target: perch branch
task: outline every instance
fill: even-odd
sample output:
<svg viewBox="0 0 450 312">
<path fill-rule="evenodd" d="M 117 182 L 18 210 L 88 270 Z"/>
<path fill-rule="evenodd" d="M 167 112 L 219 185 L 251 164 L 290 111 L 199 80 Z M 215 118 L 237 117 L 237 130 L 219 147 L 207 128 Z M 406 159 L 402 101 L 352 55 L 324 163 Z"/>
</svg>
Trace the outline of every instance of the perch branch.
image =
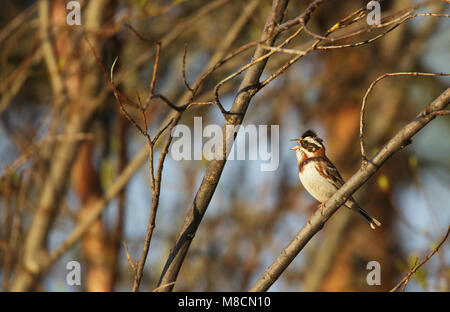
<svg viewBox="0 0 450 312">
<path fill-rule="evenodd" d="M 442 111 L 450 102 L 450 88 L 448 88 L 440 95 L 410 122 L 406 125 L 392 138 L 388 141 L 372 159 L 368 162 L 366 166 L 361 166 L 359 170 L 322 206 L 322 209 L 318 210 L 311 216 L 309 220 L 294 238 L 256 282 L 249 291 L 266 291 L 280 276 L 293 260 L 306 245 L 312 237 L 318 233 L 323 227 L 326 222 L 348 198 L 372 176 L 373 176 L 388 158 L 398 150 L 418 132 L 437 116 L 433 112 Z"/>
</svg>

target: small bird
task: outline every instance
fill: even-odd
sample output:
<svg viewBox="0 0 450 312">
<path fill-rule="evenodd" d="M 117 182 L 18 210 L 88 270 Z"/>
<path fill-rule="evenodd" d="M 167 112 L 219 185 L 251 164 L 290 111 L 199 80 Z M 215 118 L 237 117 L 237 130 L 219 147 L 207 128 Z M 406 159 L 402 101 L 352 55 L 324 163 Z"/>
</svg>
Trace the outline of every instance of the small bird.
<svg viewBox="0 0 450 312">
<path fill-rule="evenodd" d="M 314 131 L 308 129 L 300 138 L 291 140 L 300 144 L 290 149 L 296 151 L 296 156 L 298 161 L 299 179 L 309 194 L 321 203 L 325 202 L 345 183 L 337 169 L 325 154 L 325 148 L 323 144 L 323 140 L 318 137 Z M 344 205 L 353 210 L 366 220 L 372 229 L 374 229 L 382 224 L 371 216 L 356 203 L 351 196 Z"/>
</svg>

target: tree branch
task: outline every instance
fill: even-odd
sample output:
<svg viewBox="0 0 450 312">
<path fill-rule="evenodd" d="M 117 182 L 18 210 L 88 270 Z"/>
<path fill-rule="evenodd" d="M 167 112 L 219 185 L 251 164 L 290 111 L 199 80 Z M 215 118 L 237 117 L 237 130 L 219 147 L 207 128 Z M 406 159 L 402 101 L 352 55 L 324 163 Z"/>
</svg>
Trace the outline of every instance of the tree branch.
<svg viewBox="0 0 450 312">
<path fill-rule="evenodd" d="M 321 210 L 316 211 L 305 225 L 288 245 L 283 250 L 279 256 L 254 284 L 249 291 L 264 291 L 268 290 L 314 235 L 318 233 L 323 227 L 326 222 L 348 198 L 372 176 L 392 154 L 403 147 L 406 142 L 410 141 L 412 137 L 432 120 L 436 117 L 436 112 L 441 111 L 450 103 L 450 88 L 448 88 L 430 104 L 413 120 L 402 128 L 391 140 L 387 142 L 373 158 L 364 166 L 362 165 L 358 171 L 324 204 Z"/>
<path fill-rule="evenodd" d="M 192 206 L 181 230 L 176 243 L 165 265 L 158 284 L 158 291 L 171 291 L 175 285 L 171 283 L 176 281 L 179 271 L 198 227 L 214 193 L 224 167 L 226 163 L 226 156 L 221 159 L 216 159 L 210 162 L 196 195 Z M 268 59 L 266 59 L 251 67 L 247 72 L 240 86 L 238 94 L 235 99 L 230 112 L 234 115 L 230 115 L 225 124 L 232 125 L 237 125 L 241 124 L 250 101 L 257 90 L 259 80 Z M 289 0 L 278 0 L 273 2 L 272 9 L 266 22 L 262 35 L 262 40 L 267 40 L 266 45 L 273 45 L 276 39 L 271 36 L 273 30 L 282 20 L 288 1 Z M 263 48 L 257 47 L 253 56 L 253 60 L 258 59 L 266 53 Z M 229 136 L 225 145 L 225 149 L 233 143 L 235 137 Z"/>
</svg>

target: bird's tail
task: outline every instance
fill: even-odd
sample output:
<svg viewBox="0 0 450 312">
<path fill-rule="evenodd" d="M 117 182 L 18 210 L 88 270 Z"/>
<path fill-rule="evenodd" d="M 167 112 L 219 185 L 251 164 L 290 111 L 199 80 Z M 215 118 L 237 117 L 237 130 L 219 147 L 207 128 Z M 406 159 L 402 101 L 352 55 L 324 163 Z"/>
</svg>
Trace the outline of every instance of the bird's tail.
<svg viewBox="0 0 450 312">
<path fill-rule="evenodd" d="M 369 224 L 372 229 L 376 229 L 377 226 L 381 226 L 381 224 L 378 220 L 374 218 L 357 204 L 353 201 L 352 203 L 347 202 L 346 205 L 348 207 L 354 211 L 356 212 Z"/>
</svg>

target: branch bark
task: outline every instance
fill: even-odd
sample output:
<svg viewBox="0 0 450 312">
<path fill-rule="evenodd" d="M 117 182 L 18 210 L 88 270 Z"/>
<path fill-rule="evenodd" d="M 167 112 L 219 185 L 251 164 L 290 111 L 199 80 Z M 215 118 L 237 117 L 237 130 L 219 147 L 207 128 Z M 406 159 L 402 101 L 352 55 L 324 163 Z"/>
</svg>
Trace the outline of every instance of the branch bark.
<svg viewBox="0 0 450 312">
<path fill-rule="evenodd" d="M 406 125 L 390 140 L 384 145 L 376 155 L 367 162 L 363 162 L 359 170 L 338 190 L 323 206 L 321 210 L 317 210 L 289 244 L 255 283 L 250 290 L 254 292 L 259 291 L 267 291 L 270 287 L 280 276 L 288 266 L 305 246 L 313 236 L 321 230 L 326 222 L 348 198 L 372 176 L 383 164 L 390 156 L 410 142 L 411 138 L 437 116 L 437 112 L 443 110 L 450 102 L 450 88 L 447 88 L 444 92 L 423 110 L 416 118 Z"/>
</svg>

